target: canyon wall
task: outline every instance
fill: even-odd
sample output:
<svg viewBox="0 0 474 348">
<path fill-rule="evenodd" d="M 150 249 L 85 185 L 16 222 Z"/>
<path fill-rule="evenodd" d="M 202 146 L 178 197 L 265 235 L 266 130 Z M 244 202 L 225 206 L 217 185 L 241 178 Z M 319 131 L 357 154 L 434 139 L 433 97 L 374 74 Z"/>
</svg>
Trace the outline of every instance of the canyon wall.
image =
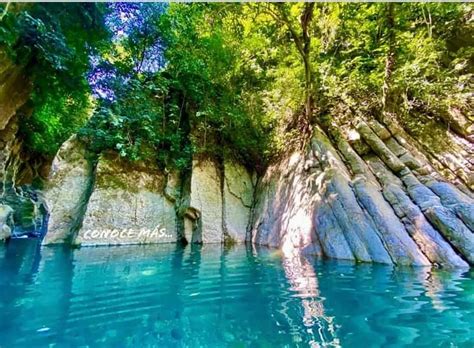
<svg viewBox="0 0 474 348">
<path fill-rule="evenodd" d="M 21 68 L 14 66 L 5 56 L 0 56 L 0 159 L 2 185 L 2 199 L 0 209 L 0 240 L 32 233 L 43 226 L 43 200 L 47 203 L 48 231 L 42 244 L 105 245 L 120 244 L 184 242 L 191 243 L 235 243 L 250 242 L 282 249 L 284 253 L 310 253 L 323 257 L 404 265 L 435 265 L 443 267 L 465 267 L 474 263 L 474 227 L 472 122 L 457 113 L 449 125 L 426 119 L 426 132 L 419 133 L 392 120 L 356 117 L 351 121 L 314 129 L 312 138 L 304 150 L 291 152 L 269 167 L 260 178 L 231 158 L 218 161 L 207 158 L 195 158 L 190 169 L 183 172 L 169 172 L 146 163 L 130 163 L 112 154 L 94 155 L 74 136 L 63 144 L 53 162 L 43 193 L 20 184 L 29 184 L 38 174 L 24 155 L 18 134 L 20 117 L 28 117 L 27 102 L 31 87 Z"/>
<path fill-rule="evenodd" d="M 44 232 L 46 226 L 44 201 L 40 192 L 36 191 L 31 185 L 32 181 L 39 176 L 44 175 L 44 171 L 49 166 L 44 166 L 43 159 L 27 153 L 24 149 L 22 140 L 20 136 L 22 119 L 30 116 L 31 110 L 28 103 L 32 86 L 25 73 L 23 67 L 15 64 L 7 57 L 4 51 L 0 49 L 0 204 L 5 218 L 8 214 L 8 224 L 1 223 L 0 234 L 4 235 L 0 239 L 4 240 L 10 236 L 36 236 Z M 6 214 L 7 210 L 11 213 Z"/>
<path fill-rule="evenodd" d="M 29 97 L 31 86 L 24 73 L 22 67 L 14 65 L 4 52 L 0 51 L 0 169 L 0 179 L 3 183 L 7 178 L 7 169 L 9 162 L 17 161 L 21 144 L 18 140 L 17 135 L 19 124 L 19 117 L 18 112 L 25 104 Z"/>
<path fill-rule="evenodd" d="M 112 154 L 104 154 L 95 160 L 74 137 L 64 144 L 55 159 L 45 196 L 50 205 L 49 231 L 43 244 L 65 243 L 89 245 L 180 242 L 195 243 L 221 243 L 248 242 L 279 248 L 286 254 L 307 253 L 330 258 L 411 266 L 468 267 L 474 263 L 474 211 L 469 146 L 461 148 L 465 153 L 444 155 L 458 156 L 459 162 L 440 161 L 426 154 L 401 127 L 386 126 L 374 120 L 357 119 L 351 127 L 329 127 L 324 131 L 316 126 L 305 150 L 290 153 L 268 168 L 265 174 L 257 180 L 245 167 L 230 159 L 220 162 L 209 159 L 195 159 L 189 173 L 170 173 L 142 163 L 129 163 Z"/>
</svg>

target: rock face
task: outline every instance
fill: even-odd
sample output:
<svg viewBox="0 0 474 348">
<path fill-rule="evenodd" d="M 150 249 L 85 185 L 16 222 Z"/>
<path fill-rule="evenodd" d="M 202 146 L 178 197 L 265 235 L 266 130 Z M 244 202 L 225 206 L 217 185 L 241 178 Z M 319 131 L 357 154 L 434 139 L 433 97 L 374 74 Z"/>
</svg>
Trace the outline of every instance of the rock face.
<svg viewBox="0 0 474 348">
<path fill-rule="evenodd" d="M 188 242 L 201 243 L 246 242 L 254 187 L 251 176 L 244 167 L 232 161 L 226 161 L 222 166 L 210 160 L 194 161 L 188 190 L 183 190 L 179 173 L 164 173 L 153 165 L 141 163 L 131 164 L 111 154 L 102 155 L 95 166 L 83 146 L 75 137 L 64 144 L 53 162 L 53 167 L 45 195 L 50 212 L 48 233 L 44 239 L 43 244 L 66 243 L 82 245 L 103 245 L 177 242 L 184 239 Z"/>
<path fill-rule="evenodd" d="M 198 161 L 194 159 L 192 169 L 190 199 L 189 206 L 196 214 L 198 218 L 196 225 L 193 231 L 192 242 L 197 243 L 220 243 L 224 242 L 223 218 L 223 199 L 221 190 L 222 186 L 221 182 L 222 178 L 217 163 L 209 160 Z"/>
<path fill-rule="evenodd" d="M 408 136 L 395 126 L 387 128 L 373 120 L 370 124 L 360 120 L 347 134 L 351 134 L 353 142 L 348 142 L 349 138 L 334 127 L 328 130 L 330 138 L 320 129 L 315 130 L 309 147 L 304 153 L 296 152 L 271 167 L 257 185 L 251 233 L 251 242 L 281 248 L 286 253 L 297 253 L 306 252 L 332 258 L 345 259 L 367 262 L 371 261 L 399 265 L 414 265 L 421 266 L 436 265 L 448 268 L 463 267 L 474 264 L 473 233 L 472 229 L 474 202 L 469 193 L 464 193 L 446 181 L 427 158 L 412 145 Z M 464 192 L 471 192 L 466 186 L 465 175 L 459 174 L 451 178 Z"/>
<path fill-rule="evenodd" d="M 189 231 L 191 224 L 193 231 L 191 241 L 197 243 L 220 243 L 224 242 L 241 243 L 246 241 L 251 209 L 253 201 L 254 186 L 251 176 L 245 167 L 233 161 L 226 160 L 222 166 L 211 160 L 195 161 L 193 163 L 188 215 L 189 219 L 184 222 L 189 226 L 184 229 Z"/>
<path fill-rule="evenodd" d="M 5 189 L 1 196 L 1 201 L 12 209 L 13 209 L 12 219 L 13 223 L 11 227 L 11 233 L 13 238 L 30 236 L 28 237 L 42 237 L 45 233 L 47 222 L 47 210 L 44 199 L 39 191 L 36 190 L 30 186 L 23 186 L 19 187 L 12 187 Z"/>
<path fill-rule="evenodd" d="M 164 173 L 152 165 L 127 163 L 111 155 L 102 155 L 96 168 L 81 144 L 74 137 L 65 143 L 57 155 L 46 194 L 51 216 L 45 243 L 66 242 L 89 245 L 173 242 L 184 240 L 195 243 L 250 242 L 282 249 L 285 254 L 311 253 L 323 257 L 409 266 L 467 267 L 474 264 L 474 203 L 468 174 L 460 167 L 448 166 L 418 147 L 416 141 L 394 124 L 384 125 L 373 120 L 367 121 L 359 119 L 348 128 L 330 127 L 324 131 L 316 127 L 305 151 L 297 151 L 283 158 L 268 169 L 264 176 L 255 181 L 247 169 L 229 158 L 220 163 L 208 159 L 194 160 L 190 173 Z"/>
<path fill-rule="evenodd" d="M 250 214 L 253 202 L 254 190 L 254 184 L 251 176 L 247 169 L 238 163 L 231 161 L 225 161 L 224 166 L 223 204 L 223 211 L 224 227 L 226 234 L 232 241 L 241 243 L 246 241 L 250 218 Z"/>
<path fill-rule="evenodd" d="M 31 87 L 23 73 L 21 68 L 14 65 L 7 57 L 5 52 L 0 52 L 0 105 L 2 106 L 0 109 L 0 130 L 4 129 L 10 120 L 21 106 L 25 103 L 28 98 Z"/>
<path fill-rule="evenodd" d="M 72 137 L 62 145 L 53 162 L 52 168 L 45 192 L 45 199 L 48 205 L 49 215 L 48 231 L 43 241 L 43 244 L 65 243 L 72 243 L 82 223 L 83 216 L 92 190 L 94 165 L 92 160 L 89 157 L 84 146 L 76 137 Z"/>
<path fill-rule="evenodd" d="M 89 245 L 132 244 L 177 242 L 176 216 L 173 203 L 166 198 L 163 193 L 165 181 L 165 176 L 156 168 L 150 165 L 131 165 L 115 156 L 104 156 L 99 159 L 96 172 L 94 189 L 88 202 L 82 226 L 75 241 L 76 244 Z"/>
<path fill-rule="evenodd" d="M 8 161 L 12 161 L 12 152 L 17 152 L 21 146 L 21 144 L 16 137 L 18 129 L 18 122 L 19 118 L 17 114 L 18 110 L 26 103 L 30 95 L 31 85 L 23 72 L 21 67 L 15 66 L 11 60 L 6 56 L 5 52 L 0 51 L 0 179 L 3 183 L 5 179 Z"/>
<path fill-rule="evenodd" d="M 0 204 L 0 242 L 2 242 L 9 238 L 11 235 L 11 228 L 13 223 L 12 218 L 13 213 L 13 209 L 7 205 Z"/>
<path fill-rule="evenodd" d="M 287 253 L 299 250 L 308 251 L 322 256 L 320 243 L 315 238 L 312 206 L 322 198 L 312 194 L 314 190 L 310 185 L 309 173 L 305 172 L 304 167 L 310 169 L 316 164 L 309 161 L 305 164 L 304 159 L 299 153 L 295 153 L 280 163 L 269 168 L 265 176 L 259 180 L 256 190 L 256 200 L 253 215 L 253 223 L 251 233 L 251 239 L 252 243 L 281 248 Z M 343 253 L 347 246 L 344 239 L 345 246 L 340 248 Z M 350 257 L 341 253 L 340 257 Z M 338 239 L 333 240 L 338 243 Z"/>
</svg>

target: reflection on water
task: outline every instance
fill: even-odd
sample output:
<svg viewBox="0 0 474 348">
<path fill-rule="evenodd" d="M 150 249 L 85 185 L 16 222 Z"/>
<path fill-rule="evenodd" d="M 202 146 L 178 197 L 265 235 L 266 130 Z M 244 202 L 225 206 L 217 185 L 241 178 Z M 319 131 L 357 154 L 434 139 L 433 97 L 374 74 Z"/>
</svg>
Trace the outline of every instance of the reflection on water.
<svg viewBox="0 0 474 348">
<path fill-rule="evenodd" d="M 301 256 L 285 256 L 271 250 L 241 247 L 226 249 L 216 246 L 189 246 L 184 248 L 173 245 L 86 248 L 74 250 L 60 247 L 42 248 L 33 240 L 16 240 L 0 248 L 0 347 L 23 346 L 42 347 L 54 343 L 58 346 L 152 346 L 270 347 L 293 346 L 330 347 L 394 347 L 409 346 L 472 347 L 474 343 L 474 282 L 472 273 L 434 271 L 424 268 L 413 269 L 317 260 Z"/>
<path fill-rule="evenodd" d="M 340 343 L 336 336 L 332 317 L 325 315 L 324 307 L 318 286 L 318 279 L 315 272 L 314 266 L 307 257 L 300 255 L 283 255 L 282 264 L 285 274 L 290 286 L 290 290 L 294 292 L 293 297 L 300 298 L 301 304 L 303 311 L 302 322 L 304 326 L 308 328 L 307 333 L 311 339 L 309 340 L 310 346 L 317 346 L 321 344 L 325 346 L 329 346 L 340 347 Z M 288 317 L 288 322 L 292 319 Z"/>
</svg>

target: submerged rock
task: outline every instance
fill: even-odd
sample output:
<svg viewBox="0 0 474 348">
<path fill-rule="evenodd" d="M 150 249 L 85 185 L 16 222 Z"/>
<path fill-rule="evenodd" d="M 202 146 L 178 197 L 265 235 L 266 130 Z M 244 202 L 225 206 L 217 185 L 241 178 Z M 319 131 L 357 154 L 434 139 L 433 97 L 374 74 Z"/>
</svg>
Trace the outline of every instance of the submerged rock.
<svg viewBox="0 0 474 348">
<path fill-rule="evenodd" d="M 13 215 L 13 210 L 10 206 L 2 204 L 0 204 L 0 242 L 1 242 L 7 239 L 11 236 L 12 227 L 13 223 L 12 219 Z"/>
</svg>

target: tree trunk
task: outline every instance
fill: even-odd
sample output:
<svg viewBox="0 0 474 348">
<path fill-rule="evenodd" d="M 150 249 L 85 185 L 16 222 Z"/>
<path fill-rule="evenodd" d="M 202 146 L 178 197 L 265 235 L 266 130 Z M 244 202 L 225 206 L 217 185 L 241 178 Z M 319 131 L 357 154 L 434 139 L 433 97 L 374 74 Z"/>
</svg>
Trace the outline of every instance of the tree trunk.
<svg viewBox="0 0 474 348">
<path fill-rule="evenodd" d="M 394 2 L 386 3 L 386 16 L 387 36 L 389 48 L 387 54 L 385 68 L 385 74 L 384 81 L 382 89 L 382 100 L 383 112 L 390 112 L 390 106 L 393 101 L 393 97 L 391 94 L 391 86 L 392 74 L 394 69 L 395 63 L 395 41 L 396 37 L 395 32 L 395 25 Z"/>
<path fill-rule="evenodd" d="M 303 49 L 302 56 L 304 64 L 305 72 L 305 116 L 306 122 L 310 122 L 312 114 L 313 108 L 313 98 L 312 94 L 313 82 L 313 76 L 311 67 L 310 54 L 311 38 L 309 32 L 309 26 L 313 17 L 313 12 L 315 3 L 306 3 L 303 12 L 301 16 L 301 22 L 303 41 Z"/>
<path fill-rule="evenodd" d="M 279 13 L 277 14 L 271 10 L 268 11 L 274 18 L 286 25 L 295 43 L 297 49 L 302 58 L 305 70 L 304 93 L 305 97 L 304 108 L 304 112 L 299 117 L 297 121 L 297 125 L 304 135 L 311 135 L 311 118 L 314 106 L 313 89 L 313 77 L 310 58 L 311 38 L 309 30 L 311 22 L 313 18 L 313 14 L 315 3 L 305 3 L 300 19 L 301 35 L 297 33 L 290 20 L 285 5 L 286 4 L 278 4 Z"/>
</svg>

